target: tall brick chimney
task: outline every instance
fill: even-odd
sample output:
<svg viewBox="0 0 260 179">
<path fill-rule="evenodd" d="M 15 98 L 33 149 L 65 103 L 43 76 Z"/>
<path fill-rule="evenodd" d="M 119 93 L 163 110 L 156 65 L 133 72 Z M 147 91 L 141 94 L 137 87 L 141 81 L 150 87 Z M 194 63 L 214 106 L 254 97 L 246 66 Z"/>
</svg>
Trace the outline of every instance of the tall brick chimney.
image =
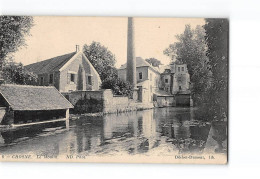
<svg viewBox="0 0 260 179">
<path fill-rule="evenodd" d="M 127 41 L 127 68 L 126 72 L 127 72 L 126 76 L 126 80 L 134 87 L 136 87 L 136 61 L 135 52 L 134 35 L 134 21 L 132 17 L 128 17 L 128 24 Z"/>
</svg>

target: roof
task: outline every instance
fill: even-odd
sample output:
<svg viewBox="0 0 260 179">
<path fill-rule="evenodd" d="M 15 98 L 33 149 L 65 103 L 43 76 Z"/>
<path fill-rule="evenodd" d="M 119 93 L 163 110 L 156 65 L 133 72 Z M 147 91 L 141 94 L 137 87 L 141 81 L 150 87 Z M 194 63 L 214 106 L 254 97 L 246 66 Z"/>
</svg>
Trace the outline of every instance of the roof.
<svg viewBox="0 0 260 179">
<path fill-rule="evenodd" d="M 140 57 L 136 57 L 136 67 L 150 67 L 151 68 L 157 72 L 159 72 L 158 69 L 157 69 L 151 65 L 146 61 L 142 58 Z M 126 69 L 127 64 L 123 64 L 119 69 L 119 70 L 122 69 Z"/>
<path fill-rule="evenodd" d="M 73 105 L 60 93 L 58 91 L 55 87 L 32 86 L 26 85 L 1 85 L 0 88 L 0 94 L 4 97 L 6 101 L 10 106 L 13 110 L 53 110 L 64 109 L 73 108 Z"/>
<path fill-rule="evenodd" d="M 34 73 L 37 74 L 51 73 L 52 72 L 57 71 L 67 63 L 76 53 L 77 52 L 73 52 L 71 53 L 59 56 L 49 59 L 35 63 L 28 65 L 25 66 L 25 69 Z"/>
</svg>

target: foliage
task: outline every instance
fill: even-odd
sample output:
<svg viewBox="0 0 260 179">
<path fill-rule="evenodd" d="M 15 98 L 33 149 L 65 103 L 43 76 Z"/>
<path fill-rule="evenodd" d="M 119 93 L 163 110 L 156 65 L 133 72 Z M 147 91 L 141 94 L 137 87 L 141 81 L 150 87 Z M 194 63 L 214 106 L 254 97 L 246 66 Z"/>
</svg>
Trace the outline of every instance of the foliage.
<svg viewBox="0 0 260 179">
<path fill-rule="evenodd" d="M 117 79 L 118 77 L 118 73 L 116 68 L 111 66 L 107 66 L 106 69 L 106 71 L 103 71 L 100 75 L 100 77 L 102 81 L 106 81 L 106 79 L 113 78 L 113 79 Z"/>
<path fill-rule="evenodd" d="M 187 64 L 188 71 L 190 75 L 191 86 L 192 96 L 193 94 L 194 103 L 198 105 L 204 103 L 204 98 L 206 92 L 210 86 L 211 78 L 211 73 L 210 69 L 209 60 L 207 56 L 206 57 L 207 45 L 205 39 L 205 30 L 201 26 L 197 26 L 195 29 L 191 29 L 191 25 L 186 25 L 184 33 L 177 35 L 176 37 L 178 41 L 174 43 L 169 45 L 168 49 L 165 49 L 164 54 L 171 57 L 173 61 L 178 60 L 174 63 L 182 63 Z"/>
<path fill-rule="evenodd" d="M 159 67 L 159 65 L 163 65 L 160 63 L 162 62 L 155 58 L 147 58 L 149 59 L 145 59 L 148 63 L 155 67 Z"/>
<path fill-rule="evenodd" d="M 125 82 L 120 79 L 119 79 L 117 70 L 114 65 L 115 65 L 116 61 L 115 57 L 112 53 L 112 52 L 98 42 L 93 41 L 90 45 L 84 45 L 83 50 L 84 53 L 89 60 L 97 71 L 100 76 L 102 83 L 101 88 L 104 89 L 112 89 L 113 93 L 117 95 L 131 95 L 133 90 L 129 83 Z"/>
<path fill-rule="evenodd" d="M 73 109 L 72 110 L 73 113 L 78 114 L 89 113 L 93 113 L 102 112 L 103 106 L 102 100 L 98 100 L 93 98 L 87 99 L 86 96 L 82 99 L 78 100 L 76 104 L 75 104 Z"/>
<path fill-rule="evenodd" d="M 33 18 L 28 16 L 0 16 L 0 64 L 0 68 L 1 68 L 7 56 L 8 55 L 13 52 L 16 52 L 21 46 L 25 45 L 25 36 L 29 35 L 30 28 L 32 27 L 33 23 Z"/>
<path fill-rule="evenodd" d="M 36 75 L 31 72 L 25 70 L 23 65 L 22 64 L 22 63 L 9 62 L 5 64 L 4 63 L 3 70 L 3 77 L 5 81 L 5 83 L 9 84 L 13 84 L 30 85 L 36 85 L 37 83 L 37 75 Z"/>
<path fill-rule="evenodd" d="M 90 45 L 85 44 L 83 47 L 83 51 L 86 56 L 97 71 L 102 81 L 106 79 L 109 74 L 112 76 L 114 75 L 114 70 L 111 68 L 115 66 L 116 60 L 114 54 L 105 47 L 98 42 L 93 41 Z M 110 71 L 111 73 L 109 73 Z"/>
<path fill-rule="evenodd" d="M 133 92 L 133 86 L 127 82 L 124 81 L 119 78 L 107 78 L 106 80 L 102 82 L 102 89 L 113 89 L 111 90 L 115 93 L 113 94 L 120 95 L 124 95 L 129 97 L 132 96 Z"/>
<path fill-rule="evenodd" d="M 206 23 L 204 26 L 206 34 L 205 37 L 208 46 L 207 55 L 209 59 L 209 65 L 211 66 L 212 76 L 212 87 L 209 93 L 208 98 L 208 102 L 214 107 L 212 111 L 218 119 L 222 114 L 223 116 L 227 115 L 228 102 L 227 98 L 228 98 L 228 45 L 229 34 L 228 33 L 229 27 L 229 23 L 227 19 L 206 19 Z"/>
</svg>

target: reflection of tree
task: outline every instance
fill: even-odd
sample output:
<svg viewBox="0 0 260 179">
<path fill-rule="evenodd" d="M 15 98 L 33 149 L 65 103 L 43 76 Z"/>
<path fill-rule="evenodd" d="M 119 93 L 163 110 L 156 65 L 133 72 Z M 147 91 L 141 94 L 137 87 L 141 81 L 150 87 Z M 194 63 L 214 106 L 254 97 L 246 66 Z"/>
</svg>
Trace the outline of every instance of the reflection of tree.
<svg viewBox="0 0 260 179">
<path fill-rule="evenodd" d="M 223 143 L 227 138 L 227 127 L 226 122 L 222 121 L 218 121 L 216 122 L 212 122 L 212 127 L 213 133 L 212 137 L 217 143 L 217 149 L 216 147 L 215 152 L 220 153 L 222 153 L 226 151 L 226 148 L 223 147 Z"/>
<path fill-rule="evenodd" d="M 198 118 L 195 114 L 193 109 L 183 110 L 182 108 L 179 112 L 179 110 L 175 111 L 171 111 L 171 115 L 170 119 L 166 118 L 163 118 L 161 122 L 162 123 L 161 127 L 161 131 L 162 135 L 167 137 L 167 141 L 170 142 L 175 145 L 178 149 L 180 153 L 193 152 L 200 152 L 205 148 L 206 140 L 207 140 L 210 128 L 210 124 L 205 123 L 207 122 L 193 120 Z"/>
</svg>

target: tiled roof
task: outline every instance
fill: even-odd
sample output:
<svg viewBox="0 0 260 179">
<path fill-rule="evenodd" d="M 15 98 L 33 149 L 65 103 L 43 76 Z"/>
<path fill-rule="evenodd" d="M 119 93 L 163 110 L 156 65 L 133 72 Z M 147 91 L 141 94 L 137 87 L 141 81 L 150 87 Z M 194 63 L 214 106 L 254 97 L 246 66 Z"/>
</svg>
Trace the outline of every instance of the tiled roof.
<svg viewBox="0 0 260 179">
<path fill-rule="evenodd" d="M 32 86 L 26 85 L 1 85 L 0 88 L 0 94 L 2 95 L 13 110 L 53 110 L 62 109 L 73 108 L 73 105 L 62 95 L 61 95 L 55 87 Z"/>
<path fill-rule="evenodd" d="M 25 69 L 36 74 L 40 74 L 49 73 L 56 71 L 57 71 L 71 59 L 76 53 L 77 52 L 73 52 L 71 53 L 59 56 L 49 59 L 39 62 L 35 63 L 25 66 Z"/>
<path fill-rule="evenodd" d="M 150 64 L 144 60 L 144 59 L 140 57 L 136 57 L 136 67 L 150 66 Z M 127 65 L 128 64 L 125 64 L 121 65 L 122 66 L 118 69 L 125 69 Z"/>
</svg>

